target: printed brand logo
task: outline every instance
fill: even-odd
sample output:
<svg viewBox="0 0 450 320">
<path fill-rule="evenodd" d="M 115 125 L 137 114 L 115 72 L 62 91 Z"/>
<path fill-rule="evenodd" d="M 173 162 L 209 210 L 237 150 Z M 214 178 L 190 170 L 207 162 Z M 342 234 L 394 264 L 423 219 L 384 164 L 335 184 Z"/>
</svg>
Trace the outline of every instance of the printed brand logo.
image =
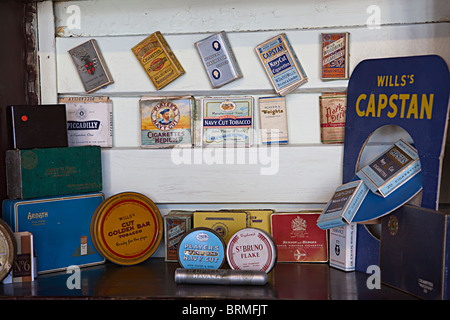
<svg viewBox="0 0 450 320">
<path fill-rule="evenodd" d="M 273 75 L 275 75 L 291 67 L 291 64 L 286 54 L 284 54 L 268 62 L 268 66 L 269 66 Z"/>
<path fill-rule="evenodd" d="M 29 212 L 27 218 L 29 220 L 40 219 L 47 218 L 48 216 L 48 212 L 43 212 L 33 213 Z"/>
<path fill-rule="evenodd" d="M 91 76 L 92 75 L 95 73 L 96 68 L 98 64 L 97 58 L 95 56 L 92 60 L 88 54 L 87 54 L 81 57 L 82 63 L 79 68 L 84 73 L 88 72 Z"/>
<path fill-rule="evenodd" d="M 221 49 L 221 45 L 220 42 L 218 42 L 217 40 L 212 43 L 212 47 L 215 51 L 219 51 Z"/>
<path fill-rule="evenodd" d="M 202 232 L 198 234 L 197 233 L 196 239 L 201 242 L 203 242 L 208 241 L 209 237 L 208 234 L 207 234 L 203 232 Z"/>
<path fill-rule="evenodd" d="M 231 101 L 226 100 L 220 103 L 220 109 L 226 112 L 230 112 L 235 110 L 236 106 L 236 104 L 235 103 Z"/>
<path fill-rule="evenodd" d="M 395 236 L 397 234 L 398 230 L 398 218 L 396 216 L 392 215 L 390 216 L 388 223 L 388 227 L 389 233 L 393 236 Z"/>
<path fill-rule="evenodd" d="M 305 220 L 300 217 L 297 217 L 291 221 L 291 227 L 293 231 L 305 231 L 307 227 L 307 224 Z"/>
<path fill-rule="evenodd" d="M 220 78 L 221 74 L 219 70 L 218 69 L 214 69 L 212 72 L 212 75 L 216 80 Z"/>
<path fill-rule="evenodd" d="M 267 59 L 275 55 L 280 52 L 284 51 L 285 50 L 282 43 L 274 48 L 267 51 L 263 53 L 262 54 L 263 58 L 266 59 Z M 278 39 L 277 39 L 280 43 L 282 41 Z"/>
<path fill-rule="evenodd" d="M 100 121 L 96 120 L 92 120 L 90 121 L 67 121 L 67 130 L 98 130 L 100 127 Z"/>
<path fill-rule="evenodd" d="M 434 285 L 433 282 L 429 281 L 419 278 L 418 279 L 418 286 L 422 288 L 424 293 L 428 293 L 432 291 L 434 289 Z"/>
<path fill-rule="evenodd" d="M 174 103 L 167 101 L 163 101 L 163 102 L 156 104 L 153 109 L 151 113 L 151 119 L 154 126 L 158 129 L 162 131 L 168 131 L 176 127 L 180 119 L 180 112 L 178 108 Z"/>
</svg>

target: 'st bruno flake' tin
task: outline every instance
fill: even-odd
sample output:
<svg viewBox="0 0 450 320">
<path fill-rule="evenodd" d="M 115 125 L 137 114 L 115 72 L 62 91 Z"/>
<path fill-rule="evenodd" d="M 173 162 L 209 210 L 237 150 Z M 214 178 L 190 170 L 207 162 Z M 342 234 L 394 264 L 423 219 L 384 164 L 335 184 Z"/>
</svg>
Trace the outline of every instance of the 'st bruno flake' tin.
<svg viewBox="0 0 450 320">
<path fill-rule="evenodd" d="M 102 202 L 98 207 L 91 221 L 91 234 L 96 248 L 104 257 L 113 262 L 122 265 L 134 265 L 142 262 L 149 258 L 156 250 L 161 242 L 163 230 L 163 224 L 161 214 L 155 204 L 148 198 L 141 194 L 133 192 L 124 192 L 115 195 Z"/>
<path fill-rule="evenodd" d="M 230 267 L 236 270 L 260 270 L 269 273 L 277 261 L 277 248 L 271 236 L 262 230 L 254 228 L 244 228 L 235 233 L 230 239 L 227 246 L 227 260 Z"/>
<path fill-rule="evenodd" d="M 224 241 L 220 235 L 213 230 L 208 228 L 199 227 L 193 229 L 189 232 L 180 240 L 177 253 L 177 257 L 180 264 L 183 268 L 190 269 L 220 269 L 225 260 L 225 254 L 226 246 Z"/>
</svg>

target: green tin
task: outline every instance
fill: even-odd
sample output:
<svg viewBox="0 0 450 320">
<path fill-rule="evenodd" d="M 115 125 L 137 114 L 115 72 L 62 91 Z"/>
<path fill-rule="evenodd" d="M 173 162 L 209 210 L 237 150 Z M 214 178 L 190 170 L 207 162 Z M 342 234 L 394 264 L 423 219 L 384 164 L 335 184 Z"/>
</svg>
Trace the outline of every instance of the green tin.
<svg viewBox="0 0 450 320">
<path fill-rule="evenodd" d="M 75 193 L 94 192 L 102 190 L 101 150 L 99 146 L 82 146 L 78 147 L 48 148 L 21 150 L 18 149 L 6 151 L 6 158 L 7 191 L 9 199 L 26 199 L 40 197 L 63 195 Z"/>
</svg>

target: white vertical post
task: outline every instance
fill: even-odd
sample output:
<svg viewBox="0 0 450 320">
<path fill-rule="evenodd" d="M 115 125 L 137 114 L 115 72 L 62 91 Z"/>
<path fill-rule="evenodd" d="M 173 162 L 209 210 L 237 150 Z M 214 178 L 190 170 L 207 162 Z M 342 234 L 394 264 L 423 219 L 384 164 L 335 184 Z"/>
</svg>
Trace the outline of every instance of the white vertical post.
<svg viewBox="0 0 450 320">
<path fill-rule="evenodd" d="M 37 2 L 38 41 L 39 74 L 40 76 L 39 83 L 40 81 L 41 104 L 52 104 L 57 103 L 57 82 L 56 65 L 55 42 L 55 29 L 53 9 L 53 2 L 51 1 Z"/>
</svg>

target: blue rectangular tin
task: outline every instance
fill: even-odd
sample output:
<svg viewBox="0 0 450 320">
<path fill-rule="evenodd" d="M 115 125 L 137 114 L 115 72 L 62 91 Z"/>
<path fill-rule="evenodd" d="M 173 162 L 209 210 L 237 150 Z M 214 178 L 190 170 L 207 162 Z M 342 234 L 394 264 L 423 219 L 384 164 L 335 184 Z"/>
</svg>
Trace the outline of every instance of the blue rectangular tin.
<svg viewBox="0 0 450 320">
<path fill-rule="evenodd" d="M 104 199 L 104 195 L 100 193 L 90 193 L 86 194 L 75 194 L 68 196 L 39 198 L 24 200 L 3 200 L 3 218 L 10 226 L 14 232 L 28 231 L 33 234 L 35 252 L 37 256 L 37 269 L 39 274 L 63 270 L 72 265 L 85 266 L 103 263 L 105 259 L 95 250 L 90 233 L 91 219 L 97 207 Z"/>
<path fill-rule="evenodd" d="M 401 139 L 381 154 L 360 170 L 356 175 L 363 180 L 372 192 L 385 197 L 398 188 L 406 182 L 421 170 L 421 165 L 417 151 L 407 143 Z"/>
</svg>

